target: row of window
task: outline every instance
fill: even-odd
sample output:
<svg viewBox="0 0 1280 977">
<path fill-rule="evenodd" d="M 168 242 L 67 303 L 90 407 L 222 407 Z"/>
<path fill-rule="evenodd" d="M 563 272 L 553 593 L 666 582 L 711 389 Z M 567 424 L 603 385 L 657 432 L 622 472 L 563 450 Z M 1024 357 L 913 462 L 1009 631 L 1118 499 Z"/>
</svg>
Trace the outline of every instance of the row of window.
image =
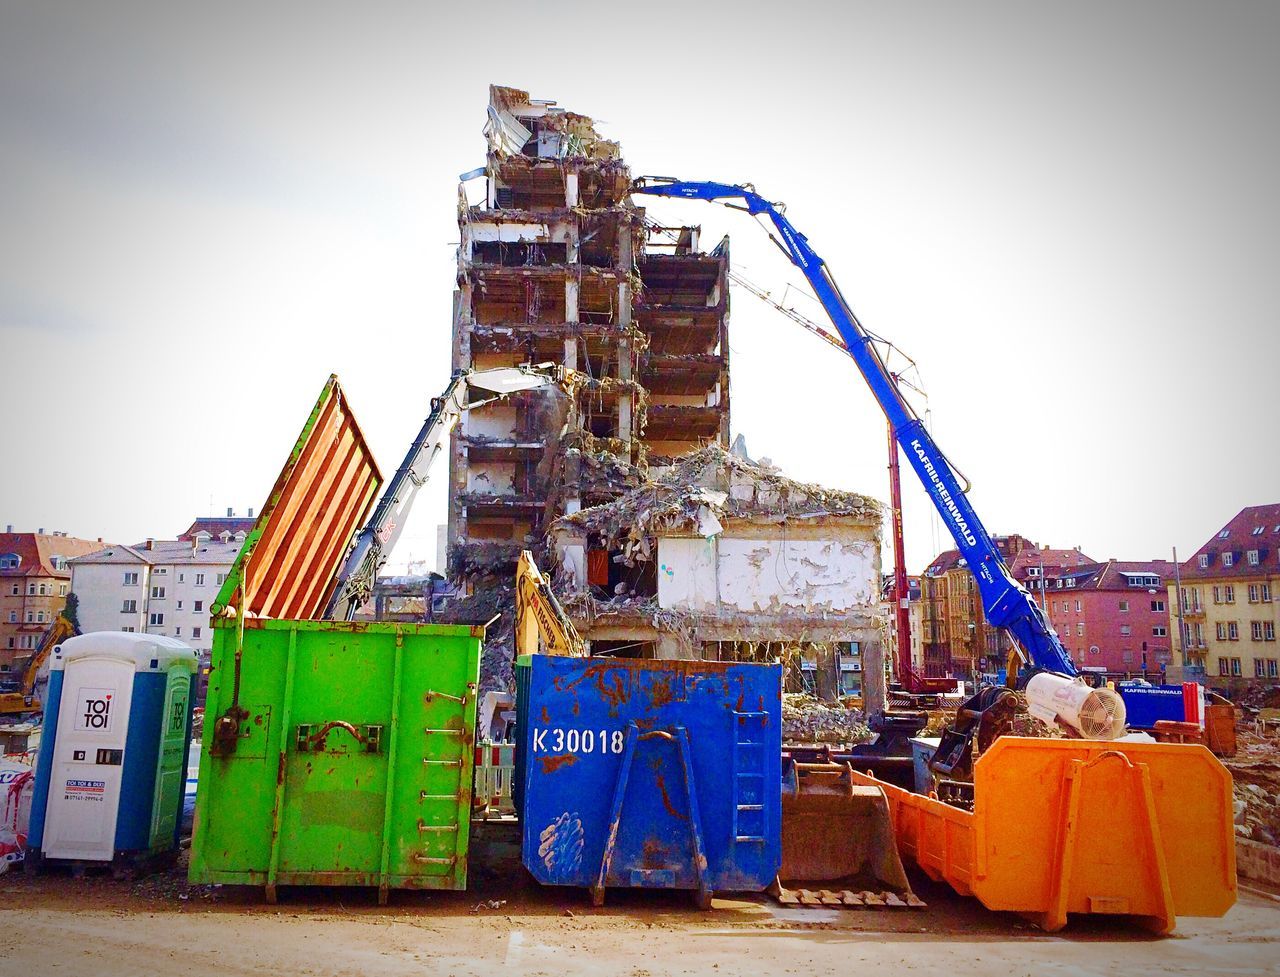
<svg viewBox="0 0 1280 977">
<path fill-rule="evenodd" d="M 1072 601 L 1063 600 L 1053 602 L 1052 606 L 1054 611 L 1061 613 L 1070 613 Z M 1151 612 L 1164 612 L 1166 608 L 1165 600 L 1153 599 L 1150 603 Z M 1118 612 L 1125 613 L 1130 612 L 1130 601 L 1121 599 L 1118 603 Z M 1082 604 L 1081 600 L 1074 600 L 1074 613 L 1082 613 Z"/>
<path fill-rule="evenodd" d="M 1280 677 L 1280 660 L 1273 658 L 1266 659 L 1254 659 L 1254 678 L 1275 678 Z M 1242 668 L 1242 659 L 1237 657 L 1218 659 L 1219 676 L 1241 677 L 1243 673 Z"/>
<path fill-rule="evenodd" d="M 138 603 L 136 599 L 124 599 L 122 602 L 121 613 L 137 613 L 138 609 Z M 191 613 L 199 614 L 203 612 L 204 604 L 203 600 L 192 601 Z M 163 599 L 165 595 L 162 588 L 159 588 L 160 594 L 155 593 L 156 588 L 153 588 L 152 599 Z M 184 601 L 180 599 L 175 602 L 175 609 L 181 612 L 184 608 Z"/>
<path fill-rule="evenodd" d="M 133 587 L 139 584 L 139 573 L 135 571 L 125 571 L 123 575 L 122 585 L 126 587 Z M 194 575 L 194 586 L 206 586 L 206 573 L 197 571 Z M 153 569 L 152 576 L 163 576 L 168 574 L 167 568 L 158 567 Z M 216 578 L 216 586 L 221 586 L 225 581 L 227 573 L 217 573 Z M 178 572 L 177 583 L 185 583 L 185 572 Z M 153 597 L 155 588 L 157 587 L 153 586 Z"/>
<path fill-rule="evenodd" d="M 1255 641 L 1276 641 L 1275 623 L 1271 621 L 1252 621 L 1251 626 L 1251 638 Z M 1216 623 L 1216 636 L 1219 641 L 1237 641 L 1240 637 L 1240 630 L 1237 621 Z"/>
<path fill-rule="evenodd" d="M 1270 582 L 1247 584 L 1247 597 L 1249 603 L 1269 603 L 1273 600 Z M 1199 588 L 1183 588 L 1180 592 L 1183 612 L 1200 611 L 1201 607 Z M 1215 604 L 1234 604 L 1236 600 L 1235 586 L 1230 584 L 1212 586 L 1212 599 Z"/>
<path fill-rule="evenodd" d="M 1152 627 L 1151 632 L 1153 637 L 1168 637 L 1168 631 L 1166 626 L 1156 625 Z M 1129 636 L 1133 633 L 1130 625 L 1120 625 L 1120 632 L 1121 636 Z M 1085 636 L 1085 625 L 1083 621 L 1076 624 L 1076 636 Z M 1064 625 L 1063 635 L 1071 633 L 1071 626 L 1069 623 Z"/>
<path fill-rule="evenodd" d="M 27 582 L 27 596 L 55 596 L 55 585 L 51 583 L 45 583 Z M 69 586 L 65 583 L 59 583 L 56 588 L 56 595 L 66 597 Z M 11 586 L 11 596 L 21 596 L 21 585 L 14 582 Z"/>
<path fill-rule="evenodd" d="M 1246 551 L 1246 559 L 1249 566 L 1260 566 L 1261 558 L 1260 551 L 1256 549 Z M 1228 568 L 1235 565 L 1235 554 L 1229 550 L 1221 554 L 1222 565 Z M 1201 569 L 1207 569 L 1211 562 L 1211 554 L 1204 553 L 1199 555 L 1198 564 Z"/>
<path fill-rule="evenodd" d="M 42 610 L 34 611 L 30 610 L 26 610 L 24 624 L 52 622 L 55 615 L 50 611 L 46 617 L 46 612 Z M 18 611 L 14 610 L 10 610 L 7 623 L 14 624 L 18 623 Z"/>
</svg>

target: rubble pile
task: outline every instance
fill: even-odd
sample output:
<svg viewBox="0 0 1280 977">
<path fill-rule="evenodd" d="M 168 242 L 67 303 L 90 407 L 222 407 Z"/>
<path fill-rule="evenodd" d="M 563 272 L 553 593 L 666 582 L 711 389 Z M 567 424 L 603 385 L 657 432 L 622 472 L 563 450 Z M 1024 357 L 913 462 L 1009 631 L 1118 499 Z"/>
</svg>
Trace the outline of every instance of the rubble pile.
<svg viewBox="0 0 1280 977">
<path fill-rule="evenodd" d="M 784 693 L 782 707 L 783 724 L 782 729 L 784 743 L 801 744 L 835 744 L 848 745 L 869 740 L 871 735 L 862 710 L 840 702 L 825 704 L 809 693 Z"/>
<path fill-rule="evenodd" d="M 433 616 L 433 623 L 450 624 L 484 624 L 492 620 L 485 633 L 480 670 L 480 696 L 489 691 L 504 691 L 514 693 L 515 599 L 514 574 L 499 576 L 484 576 L 472 580 L 473 591 L 469 596 L 452 598 L 447 601 L 441 612 Z"/>
<path fill-rule="evenodd" d="M 562 517 L 557 525 L 599 534 L 608 549 L 620 549 L 628 565 L 653 558 L 653 540 L 658 536 L 693 530 L 708 536 L 718 534 L 726 517 L 767 523 L 838 516 L 856 516 L 879 522 L 882 508 L 875 499 L 858 493 L 828 489 L 787 478 L 769 463 L 752 461 L 712 444 L 679 459 L 651 482 L 611 502 Z"/>
<path fill-rule="evenodd" d="M 1236 834 L 1267 845 L 1280 846 L 1280 742 L 1276 735 L 1260 736 L 1244 725 L 1237 728 L 1237 756 L 1221 760 L 1232 775 L 1234 783 Z"/>
</svg>

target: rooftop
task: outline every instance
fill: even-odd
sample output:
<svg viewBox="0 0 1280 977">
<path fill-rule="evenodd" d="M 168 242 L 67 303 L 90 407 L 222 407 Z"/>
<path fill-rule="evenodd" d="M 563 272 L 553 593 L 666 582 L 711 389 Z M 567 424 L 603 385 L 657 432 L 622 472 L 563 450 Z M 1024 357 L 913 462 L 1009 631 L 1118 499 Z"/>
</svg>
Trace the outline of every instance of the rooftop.
<svg viewBox="0 0 1280 977">
<path fill-rule="evenodd" d="M 1244 508 L 1180 567 L 1182 580 L 1241 578 L 1266 574 L 1280 574 L 1280 502 Z"/>
<path fill-rule="evenodd" d="M 44 576 L 70 578 L 70 571 L 66 561 L 102 548 L 102 540 L 86 540 L 59 534 L 5 532 L 0 535 L 0 577 Z"/>
<path fill-rule="evenodd" d="M 132 546 L 114 545 L 76 558 L 71 561 L 75 566 L 88 565 L 115 564 L 178 565 L 187 564 L 212 565 L 231 565 L 242 546 L 242 541 L 207 540 L 198 544 L 189 540 L 152 540 Z"/>
</svg>

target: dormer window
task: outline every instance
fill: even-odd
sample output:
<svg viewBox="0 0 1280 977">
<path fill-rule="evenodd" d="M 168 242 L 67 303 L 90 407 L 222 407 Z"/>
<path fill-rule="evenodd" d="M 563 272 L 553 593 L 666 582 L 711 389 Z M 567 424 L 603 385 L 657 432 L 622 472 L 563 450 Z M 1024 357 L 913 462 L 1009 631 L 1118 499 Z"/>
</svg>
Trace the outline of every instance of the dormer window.
<svg viewBox="0 0 1280 977">
<path fill-rule="evenodd" d="M 1200 554 L 1198 560 L 1199 566 L 1202 570 L 1209 566 L 1210 558 L 1209 554 Z"/>
<path fill-rule="evenodd" d="M 1225 567 L 1232 567 L 1234 564 L 1234 556 L 1232 552 L 1228 551 L 1223 553 L 1222 558 L 1224 568 Z"/>
<path fill-rule="evenodd" d="M 1229 528 L 1224 528 L 1218 535 L 1218 539 L 1227 539 L 1230 534 Z"/>
<path fill-rule="evenodd" d="M 0 570 L 17 569 L 21 563 L 21 556 L 15 553 L 5 553 L 0 555 Z"/>
<path fill-rule="evenodd" d="M 1247 551 L 1247 558 L 1249 566 L 1258 566 L 1260 561 L 1260 551 L 1256 549 Z"/>
<path fill-rule="evenodd" d="M 1066 580 L 1066 586 L 1069 588 L 1074 588 L 1076 582 L 1075 578 L 1069 577 Z"/>
</svg>

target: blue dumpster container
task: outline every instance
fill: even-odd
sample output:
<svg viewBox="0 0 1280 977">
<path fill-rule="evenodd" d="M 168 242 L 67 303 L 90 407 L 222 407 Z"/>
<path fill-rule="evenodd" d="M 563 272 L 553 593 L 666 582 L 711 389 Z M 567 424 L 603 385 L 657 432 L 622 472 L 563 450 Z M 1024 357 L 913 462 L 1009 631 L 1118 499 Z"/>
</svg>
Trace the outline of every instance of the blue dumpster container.
<svg viewBox="0 0 1280 977">
<path fill-rule="evenodd" d="M 521 658 L 518 669 L 518 802 L 522 819 L 522 862 L 541 884 L 587 887 L 599 906 L 610 886 L 691 889 L 705 908 L 715 891 L 760 891 L 772 884 L 781 862 L 781 666 L 666 660 L 587 659 L 534 655 Z"/>
</svg>

